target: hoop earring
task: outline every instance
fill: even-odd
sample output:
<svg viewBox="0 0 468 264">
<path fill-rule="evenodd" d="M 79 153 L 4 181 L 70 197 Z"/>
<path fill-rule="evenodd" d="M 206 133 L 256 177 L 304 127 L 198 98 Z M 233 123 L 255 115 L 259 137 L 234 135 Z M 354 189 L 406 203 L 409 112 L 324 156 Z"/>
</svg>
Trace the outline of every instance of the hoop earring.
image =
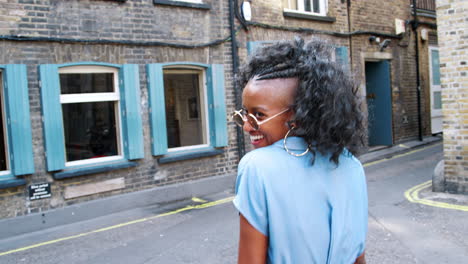
<svg viewBox="0 0 468 264">
<path fill-rule="evenodd" d="M 303 153 L 297 154 L 290 151 L 287 147 L 286 141 L 289 134 L 294 128 L 295 127 L 291 127 L 286 134 L 283 140 L 283 144 L 285 151 L 289 154 L 293 156 L 300 157 L 305 155 L 309 152 L 309 148 L 307 146 L 307 148 Z"/>
</svg>

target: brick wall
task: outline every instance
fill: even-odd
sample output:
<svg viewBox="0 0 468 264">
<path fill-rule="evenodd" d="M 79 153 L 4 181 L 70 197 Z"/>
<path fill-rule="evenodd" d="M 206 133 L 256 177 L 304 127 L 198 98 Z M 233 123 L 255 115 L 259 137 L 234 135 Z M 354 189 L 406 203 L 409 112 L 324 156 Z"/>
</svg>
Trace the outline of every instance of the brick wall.
<svg viewBox="0 0 468 264">
<path fill-rule="evenodd" d="M 468 193 L 468 78 L 468 53 L 467 49 L 468 45 L 468 33 L 467 29 L 468 19 L 466 14 L 468 13 L 468 3 L 464 0 L 437 0 L 437 20 L 440 51 L 441 82 L 442 92 L 443 118 L 445 179 L 446 185 L 446 190 L 453 193 Z"/>
<path fill-rule="evenodd" d="M 295 32 L 288 31 L 281 27 L 312 29 L 338 33 L 348 32 L 347 1 L 335 0 L 330 0 L 328 7 L 328 16 L 337 19 L 333 22 L 326 22 L 310 19 L 290 18 L 283 15 L 283 1 L 275 1 L 261 0 L 252 3 L 252 21 L 280 27 L 267 29 L 259 26 L 251 26 L 245 38 L 240 41 L 240 47 L 245 47 L 247 41 L 257 41 L 291 39 L 296 35 L 300 35 L 306 38 L 319 37 L 337 45 L 349 47 L 352 64 L 352 70 L 357 79 L 361 84 L 362 95 L 365 96 L 365 61 L 370 60 L 390 59 L 391 69 L 393 142 L 397 143 L 418 137 L 418 125 L 416 83 L 416 67 L 414 37 L 410 26 L 407 26 L 406 31 L 402 38 L 380 37 L 382 41 L 387 38 L 391 39 L 391 44 L 381 53 L 377 44 L 369 42 L 369 37 L 373 34 L 355 34 L 350 41 L 350 37 L 342 37 L 331 34 L 311 33 L 299 30 Z M 409 0 L 383 1 L 364 0 L 362 1 L 351 1 L 350 16 L 351 27 L 349 31 L 371 31 L 386 34 L 395 35 L 395 18 L 408 21 L 412 19 Z M 424 136 L 430 134 L 430 108 L 429 88 L 427 80 L 429 76 L 427 60 L 428 52 L 428 46 L 420 42 L 420 55 L 422 59 L 420 63 L 422 84 L 421 89 L 421 101 L 423 132 Z M 241 58 L 246 58 L 246 51 L 240 51 Z M 424 18 L 426 22 L 436 20 L 429 18 Z M 363 107 L 366 112 L 366 104 Z"/>
<path fill-rule="evenodd" d="M 194 159 L 159 165 L 157 158 L 151 155 L 150 143 L 150 129 L 148 107 L 148 89 L 146 83 L 146 64 L 154 63 L 184 61 L 211 64 L 224 64 L 227 112 L 233 111 L 234 105 L 230 46 L 229 42 L 204 48 L 174 48 L 155 45 L 144 46 L 125 42 L 132 41 L 148 42 L 153 41 L 189 44 L 205 43 L 229 36 L 229 30 L 227 1 L 204 0 L 212 7 L 208 10 L 170 6 L 154 5 L 152 0 L 134 0 L 123 2 L 107 0 L 69 0 L 65 1 L 53 0 L 14 0 L 0 2 L 0 35 L 84 39 L 103 39 L 121 42 L 116 44 L 97 44 L 63 43 L 50 41 L 18 42 L 2 40 L 0 47 L 0 64 L 18 63 L 27 65 L 35 173 L 24 177 L 27 182 L 27 186 L 22 186 L 0 190 L 0 218 L 8 218 L 51 209 L 95 199 L 194 179 L 236 173 L 238 160 L 234 124 L 229 123 L 229 146 L 225 148 L 223 154 L 210 157 Z M 54 64 L 84 61 L 104 62 L 118 64 L 139 64 L 144 147 L 145 158 L 137 161 L 138 165 L 135 167 L 59 180 L 54 180 L 51 174 L 47 172 L 45 166 L 43 129 L 41 120 L 40 95 L 37 65 L 50 63 Z M 123 179 L 125 188 L 66 199 L 65 191 L 70 188 L 106 182 L 113 179 L 118 180 Z M 52 198 L 33 201 L 29 201 L 27 190 L 28 184 L 50 182 L 52 190 Z"/>
</svg>

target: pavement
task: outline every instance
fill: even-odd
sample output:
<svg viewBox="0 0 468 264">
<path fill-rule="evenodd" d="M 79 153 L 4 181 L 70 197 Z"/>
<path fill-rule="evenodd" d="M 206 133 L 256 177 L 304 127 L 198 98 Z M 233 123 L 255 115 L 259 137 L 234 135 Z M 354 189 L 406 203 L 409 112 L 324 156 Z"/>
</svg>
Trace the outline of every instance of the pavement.
<svg viewBox="0 0 468 264">
<path fill-rule="evenodd" d="M 33 262 L 38 264 L 65 263 L 162 263 L 167 264 L 190 263 L 195 264 L 236 263 L 238 236 L 238 221 L 237 212 L 232 205 L 232 189 L 227 190 L 226 181 L 222 180 L 219 185 L 225 189 L 221 192 L 216 193 L 216 188 L 208 190 L 212 193 L 208 195 L 192 195 L 199 198 L 161 204 L 154 203 L 148 207 L 137 206 L 129 211 L 123 211 L 76 223 L 24 234 L 0 240 L 0 263 L 7 263 Z M 430 179 L 435 165 L 442 157 L 442 137 L 428 137 L 421 141 L 410 141 L 391 147 L 379 147 L 359 157 L 364 165 L 368 181 L 369 203 L 369 230 L 366 248 L 367 262 L 373 264 L 468 263 L 468 226 L 466 222 L 468 207 L 468 196 L 432 192 Z M 204 182 L 187 183 L 183 185 L 184 192 L 192 190 L 187 187 L 199 184 L 202 190 L 206 184 L 212 185 L 217 179 L 205 179 Z M 125 203 L 141 196 L 134 197 L 120 196 L 115 198 Z M 172 193 L 176 189 L 167 190 L 166 194 Z M 154 195 L 151 191 L 145 195 Z"/>
<path fill-rule="evenodd" d="M 180 183 L 167 186 L 158 187 L 147 190 L 136 192 L 100 199 L 34 214 L 19 217 L 0 220 L 0 239 L 6 238 L 67 224 L 80 222 L 136 208 L 142 208 L 148 206 L 164 206 L 168 204 L 189 199 L 193 197 L 202 197 L 211 194 L 225 191 L 230 186 L 234 186 L 236 175 L 225 175 Z M 413 151 L 420 148 L 442 142 L 442 136 L 431 136 L 425 137 L 422 141 L 416 140 L 407 141 L 391 147 L 382 146 L 378 147 L 374 147 L 368 152 L 358 157 L 362 163 L 368 166 L 374 163 Z M 446 194 L 448 200 L 464 205 L 468 205 L 460 196 Z M 431 196 L 424 199 L 443 199 L 439 196 Z M 427 188 L 421 190 L 417 190 L 423 195 Z"/>
<path fill-rule="evenodd" d="M 434 170 L 433 177 L 433 181 L 428 181 L 414 187 L 405 193 L 406 198 L 413 203 L 418 203 L 437 207 L 464 211 L 468 211 L 468 195 L 452 194 L 444 192 L 444 187 L 439 186 L 443 183 L 443 162 L 441 161 Z M 362 164 L 371 165 L 376 162 L 391 158 L 435 144 L 442 143 L 442 135 L 424 137 L 422 141 L 418 140 L 412 140 L 389 147 L 376 147 L 372 150 L 358 157 Z M 436 183 L 436 187 L 432 185 Z"/>
</svg>

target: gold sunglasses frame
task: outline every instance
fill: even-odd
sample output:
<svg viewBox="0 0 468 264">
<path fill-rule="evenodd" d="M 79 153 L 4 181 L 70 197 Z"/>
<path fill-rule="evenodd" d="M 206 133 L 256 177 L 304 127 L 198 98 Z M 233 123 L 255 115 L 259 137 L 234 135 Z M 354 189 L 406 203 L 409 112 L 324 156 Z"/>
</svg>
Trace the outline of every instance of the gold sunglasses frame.
<svg viewBox="0 0 468 264">
<path fill-rule="evenodd" d="M 286 108 L 278 113 L 264 120 L 260 121 L 252 114 L 250 113 L 247 115 L 249 116 L 256 122 L 257 126 L 257 128 L 252 124 L 249 121 L 249 123 L 254 130 L 257 131 L 259 130 L 261 125 L 284 113 L 290 110 L 292 108 Z M 235 110 L 233 114 L 232 113 L 231 118 L 238 126 L 243 127 L 243 126 L 248 120 L 247 116 L 243 114 L 242 113 L 243 110 L 242 109 L 240 110 Z M 234 120 L 236 120 L 235 117 L 236 115 L 240 116 L 243 122 L 242 124 L 239 123 Z"/>
</svg>

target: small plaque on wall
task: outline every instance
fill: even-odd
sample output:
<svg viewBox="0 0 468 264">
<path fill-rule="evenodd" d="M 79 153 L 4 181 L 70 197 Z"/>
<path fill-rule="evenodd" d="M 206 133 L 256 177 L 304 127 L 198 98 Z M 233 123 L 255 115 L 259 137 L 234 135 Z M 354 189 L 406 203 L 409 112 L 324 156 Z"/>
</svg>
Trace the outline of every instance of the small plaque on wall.
<svg viewBox="0 0 468 264">
<path fill-rule="evenodd" d="M 51 192 L 50 183 L 41 183 L 37 184 L 34 184 L 29 186 L 29 196 L 30 200 L 35 200 L 47 198 L 51 197 Z"/>
</svg>

